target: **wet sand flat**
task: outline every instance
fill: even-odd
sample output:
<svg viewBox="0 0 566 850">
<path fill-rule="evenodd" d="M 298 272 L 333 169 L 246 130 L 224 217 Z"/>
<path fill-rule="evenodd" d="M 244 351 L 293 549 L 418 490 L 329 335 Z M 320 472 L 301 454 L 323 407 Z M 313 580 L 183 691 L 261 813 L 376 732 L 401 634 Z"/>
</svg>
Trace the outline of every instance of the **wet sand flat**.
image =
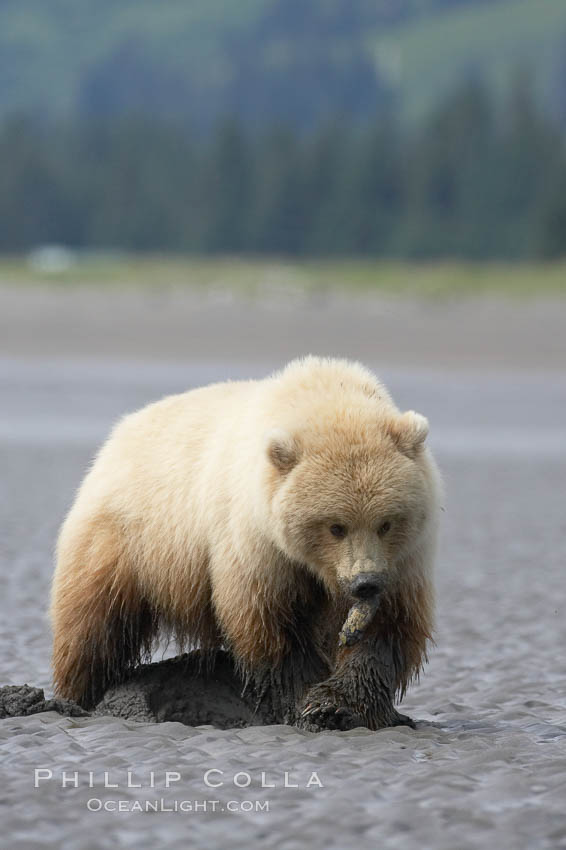
<svg viewBox="0 0 566 850">
<path fill-rule="evenodd" d="M 563 371 L 566 367 L 566 297 L 504 299 L 500 296 L 416 298 L 355 293 L 283 291 L 267 287 L 264 297 L 243 297 L 228 290 L 162 287 L 133 289 L 113 288 L 16 286 L 1 285 L 0 290 L 0 354 L 45 357 L 98 357 L 143 360 L 177 360 L 204 363 L 280 363 L 304 353 L 352 357 L 387 367 L 457 369 Z"/>
<path fill-rule="evenodd" d="M 410 690 L 401 709 L 419 720 L 418 729 L 312 734 L 281 726 L 225 731 L 177 724 L 143 725 L 111 718 L 61 718 L 52 713 L 0 721 L 1 825 L 13 848 L 196 847 L 312 847 L 406 848 L 566 848 L 566 516 L 563 505 L 566 476 L 566 382 L 561 339 L 543 339 L 560 313 L 540 304 L 532 313 L 546 316 L 547 325 L 531 323 L 531 338 L 540 337 L 539 359 L 528 359 L 518 331 L 527 318 L 508 311 L 509 346 L 489 369 L 495 336 L 484 351 L 450 354 L 450 333 L 439 331 L 423 359 L 397 356 L 400 344 L 382 342 L 381 358 L 360 312 L 360 324 L 331 349 L 330 323 L 311 338 L 297 319 L 292 353 L 283 333 L 254 349 L 249 340 L 230 345 L 219 331 L 226 304 L 218 305 L 207 325 L 200 313 L 201 352 L 179 337 L 156 350 L 133 306 L 118 318 L 133 341 L 119 350 L 113 334 L 103 352 L 97 322 L 68 306 L 41 307 L 47 318 L 42 330 L 40 313 L 21 317 L 12 302 L 11 322 L 3 312 L 0 366 L 0 576 L 1 684 L 27 682 L 49 689 L 50 634 L 45 614 L 56 530 L 95 449 L 117 416 L 161 395 L 220 378 L 261 375 L 293 353 L 311 350 L 357 355 L 382 373 L 401 406 L 420 408 L 431 419 L 431 439 L 446 481 L 446 508 L 438 568 L 438 641 L 422 680 Z M 59 345 L 55 331 L 55 315 L 62 317 Z M 34 769 L 42 770 L 38 787 L 34 788 Z M 72 314 L 76 320 L 73 339 L 68 323 Z M 208 356 L 217 340 L 219 357 Z"/>
</svg>

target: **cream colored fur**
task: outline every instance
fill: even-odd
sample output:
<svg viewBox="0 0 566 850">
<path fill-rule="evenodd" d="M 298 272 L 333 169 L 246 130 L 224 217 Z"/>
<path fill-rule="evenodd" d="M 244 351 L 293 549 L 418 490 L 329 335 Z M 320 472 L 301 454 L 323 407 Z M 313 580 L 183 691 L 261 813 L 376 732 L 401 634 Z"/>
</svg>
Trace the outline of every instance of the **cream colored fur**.
<svg viewBox="0 0 566 850">
<path fill-rule="evenodd" d="M 401 414 L 380 382 L 359 363 L 310 357 L 295 361 L 265 380 L 220 383 L 166 398 L 124 418 L 112 432 L 85 479 L 59 534 L 51 610 L 54 635 L 54 678 L 59 693 L 87 703 L 149 648 L 158 625 L 172 628 L 180 640 L 212 647 L 227 644 L 243 667 L 279 663 L 288 649 L 285 625 L 292 622 L 294 607 L 308 591 L 307 573 L 316 575 L 331 597 L 339 599 L 352 576 L 363 570 L 383 572 L 390 578 L 395 621 L 404 624 L 408 666 L 397 685 L 401 690 L 421 666 L 433 625 L 432 573 L 439 502 L 439 484 L 435 465 L 424 443 L 428 428 L 425 418 L 411 412 Z M 347 527 L 345 539 L 337 539 L 329 530 L 335 523 Z M 391 529 L 381 537 L 377 531 L 388 520 Z"/>
</svg>

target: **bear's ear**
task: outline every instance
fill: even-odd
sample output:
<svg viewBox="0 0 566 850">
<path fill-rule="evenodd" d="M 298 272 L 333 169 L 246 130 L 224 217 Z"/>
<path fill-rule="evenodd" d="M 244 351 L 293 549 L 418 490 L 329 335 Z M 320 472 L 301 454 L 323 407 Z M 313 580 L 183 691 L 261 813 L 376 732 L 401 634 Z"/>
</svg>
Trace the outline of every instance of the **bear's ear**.
<svg viewBox="0 0 566 850">
<path fill-rule="evenodd" d="M 290 471 L 298 462 L 300 455 L 300 448 L 295 438 L 285 431 L 277 429 L 268 433 L 266 442 L 268 458 L 276 469 L 283 473 Z"/>
<path fill-rule="evenodd" d="M 388 430 L 391 437 L 401 452 L 410 457 L 415 457 L 418 452 L 422 447 L 425 441 L 429 431 L 429 425 L 428 420 L 424 416 L 413 411 L 408 411 L 395 419 L 391 422 Z"/>
</svg>

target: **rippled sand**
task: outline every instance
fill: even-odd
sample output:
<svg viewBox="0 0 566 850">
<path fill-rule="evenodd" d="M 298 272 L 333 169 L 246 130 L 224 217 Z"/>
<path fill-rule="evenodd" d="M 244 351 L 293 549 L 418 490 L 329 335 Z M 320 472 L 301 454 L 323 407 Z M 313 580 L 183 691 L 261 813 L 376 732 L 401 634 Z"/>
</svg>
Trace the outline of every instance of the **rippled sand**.
<svg viewBox="0 0 566 850">
<path fill-rule="evenodd" d="M 142 726 L 113 719 L 64 719 L 52 714 L 1 721 L 2 827 L 10 833 L 10 847 L 156 847 L 177 840 L 191 846 L 305 846 L 343 847 L 346 839 L 361 847 L 521 847 L 554 848 L 566 846 L 566 727 L 565 524 L 563 499 L 566 465 L 554 459 L 444 458 L 449 497 L 439 572 L 439 624 L 436 648 L 421 683 L 410 691 L 402 709 L 421 720 L 418 730 L 309 734 L 284 727 L 253 728 L 237 732 L 187 728 L 176 724 Z M 61 448 L 15 450 L 14 446 L 1 457 L 8 487 L 3 487 L 2 571 L 7 580 L 2 600 L 3 682 L 48 685 L 49 636 L 44 614 L 50 572 L 49 553 L 59 517 L 88 452 Z M 200 801 L 269 801 L 269 811 L 230 812 L 88 813 L 87 800 L 150 800 L 155 799 Z M 162 786 L 166 769 L 182 776 L 170 789 L 147 787 L 151 769 Z M 224 771 L 224 787 L 207 788 L 203 775 L 210 767 Z M 79 771 L 80 789 L 60 788 L 62 770 Z M 52 769 L 54 778 L 33 789 L 34 768 Z M 231 780 L 240 770 L 251 774 L 251 786 L 237 789 Z M 303 787 L 314 770 L 324 787 Z M 104 770 L 119 789 L 100 788 Z M 142 789 L 125 788 L 127 769 Z M 95 789 L 86 787 L 88 771 L 95 771 Z M 285 770 L 298 788 L 283 788 Z M 276 788 L 261 788 L 261 772 Z"/>
<path fill-rule="evenodd" d="M 227 731 L 168 724 L 144 726 L 113 718 L 68 719 L 49 714 L 0 721 L 1 841 L 11 848 L 81 848 L 239 847 L 434 848 L 538 848 L 566 848 L 566 514 L 564 508 L 566 469 L 564 418 L 566 383 L 562 378 L 437 375 L 391 373 L 390 387 L 405 405 L 421 407 L 431 417 L 434 443 L 447 485 L 446 513 L 437 575 L 439 616 L 436 647 L 421 682 L 410 690 L 402 709 L 420 721 L 416 731 L 403 728 L 371 733 L 366 730 L 315 735 L 280 726 Z M 116 366 L 90 367 L 72 362 L 19 364 L 5 361 L 0 362 L 1 397 L 9 402 L 0 419 L 0 634 L 3 649 L 0 682 L 49 686 L 50 637 L 45 613 L 56 529 L 100 437 L 117 414 L 164 392 L 222 373 L 223 367 L 151 371 Z M 147 813 L 130 810 L 162 799 L 165 811 Z M 121 805 L 130 811 L 88 811 L 92 807 Z M 166 771 L 180 774 L 179 780 L 164 788 Z M 194 811 L 167 811 L 188 800 Z M 69 787 L 61 788 L 61 770 L 66 770 Z M 103 788 L 104 772 L 117 788 Z M 34 769 L 45 771 L 34 789 Z M 76 770 L 79 788 L 71 787 Z"/>
</svg>

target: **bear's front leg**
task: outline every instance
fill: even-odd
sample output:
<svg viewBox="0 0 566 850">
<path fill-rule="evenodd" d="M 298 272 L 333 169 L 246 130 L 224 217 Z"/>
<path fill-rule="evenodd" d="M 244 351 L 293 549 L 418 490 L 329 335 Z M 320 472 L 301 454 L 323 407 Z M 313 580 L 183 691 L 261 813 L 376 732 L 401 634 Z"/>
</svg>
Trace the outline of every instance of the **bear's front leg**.
<svg viewBox="0 0 566 850">
<path fill-rule="evenodd" d="M 216 616 L 226 646 L 230 651 L 244 682 L 243 694 L 266 723 L 296 724 L 307 691 L 316 683 L 326 680 L 333 668 L 328 630 L 338 633 L 340 617 L 322 583 L 303 569 L 285 564 L 285 569 L 290 575 L 282 590 L 274 581 L 250 582 L 254 576 L 232 561 L 232 572 L 243 577 L 240 582 L 217 582 L 214 586 L 213 599 Z"/>
<path fill-rule="evenodd" d="M 374 730 L 392 726 L 405 725 L 415 729 L 415 723 L 408 717 L 397 712 L 394 706 L 395 683 L 396 677 L 391 645 L 382 639 L 374 637 L 363 640 L 353 646 L 342 647 L 338 653 L 335 671 L 329 678 L 309 689 L 298 719 L 298 726 L 310 731 L 320 731 L 324 729 L 346 730 L 361 726 Z"/>
<path fill-rule="evenodd" d="M 299 722 L 306 695 L 316 682 L 326 680 L 331 669 L 328 659 L 317 651 L 297 652 L 292 651 L 287 654 L 277 663 L 272 666 L 256 668 L 247 678 L 246 688 L 252 688 L 257 709 L 261 704 L 261 716 L 271 718 L 270 722 L 295 725 Z"/>
</svg>

